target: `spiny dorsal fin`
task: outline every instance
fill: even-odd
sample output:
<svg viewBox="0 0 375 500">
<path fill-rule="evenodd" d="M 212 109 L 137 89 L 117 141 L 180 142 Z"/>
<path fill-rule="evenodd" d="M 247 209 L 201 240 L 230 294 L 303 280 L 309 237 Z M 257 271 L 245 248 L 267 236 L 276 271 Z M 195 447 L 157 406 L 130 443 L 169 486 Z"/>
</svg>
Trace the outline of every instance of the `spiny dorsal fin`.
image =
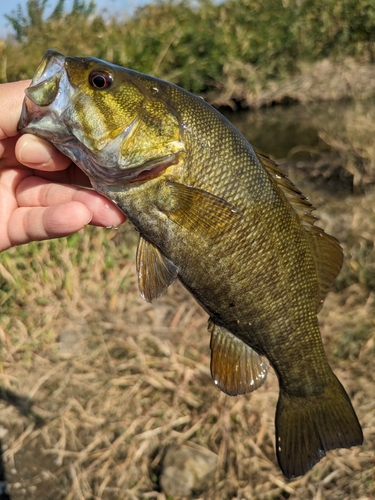
<svg viewBox="0 0 375 500">
<path fill-rule="evenodd" d="M 296 212 L 304 226 L 312 226 L 317 219 L 310 213 L 316 209 L 290 180 L 285 173 L 280 170 L 278 166 L 273 160 L 257 149 L 254 149 L 255 152 L 262 165 L 270 176 L 272 177 L 284 194 Z"/>
<path fill-rule="evenodd" d="M 267 375 L 267 366 L 264 359 L 258 354 L 254 350 L 223 327 L 217 325 L 210 319 L 208 329 L 211 334 L 211 375 L 216 385 L 225 393 L 232 396 L 249 393 L 260 387 L 266 379 Z"/>
<path fill-rule="evenodd" d="M 337 240 L 333 237 L 325 233 L 320 227 L 313 226 L 317 219 L 311 213 L 315 208 L 298 189 L 278 167 L 276 163 L 263 153 L 258 150 L 254 150 L 256 154 L 266 171 L 276 182 L 297 214 L 304 228 L 308 234 L 309 241 L 314 251 L 315 264 L 319 278 L 319 292 L 317 298 L 317 311 L 319 311 L 326 296 L 335 279 L 340 271 L 343 260 L 343 252 Z"/>
<path fill-rule="evenodd" d="M 164 256 L 156 246 L 140 234 L 137 250 L 136 259 L 136 267 L 138 275 L 138 283 L 141 296 L 149 303 L 161 296 L 173 282 L 176 278 L 178 273 L 178 268 L 168 259 Z"/>
</svg>

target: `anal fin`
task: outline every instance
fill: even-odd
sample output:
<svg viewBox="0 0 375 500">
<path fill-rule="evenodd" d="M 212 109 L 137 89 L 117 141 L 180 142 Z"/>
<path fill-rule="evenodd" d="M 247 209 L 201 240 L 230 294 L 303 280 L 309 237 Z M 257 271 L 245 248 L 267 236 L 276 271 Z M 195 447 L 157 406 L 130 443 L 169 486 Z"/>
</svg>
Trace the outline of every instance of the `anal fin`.
<svg viewBox="0 0 375 500">
<path fill-rule="evenodd" d="M 267 365 L 263 357 L 258 354 L 249 346 L 239 339 L 225 328 L 217 325 L 210 319 L 208 329 L 211 334 L 211 374 L 216 385 L 225 393 L 232 396 L 249 393 L 259 388 L 265 382 L 267 375 Z"/>
<path fill-rule="evenodd" d="M 164 256 L 156 246 L 140 234 L 137 251 L 136 260 L 136 267 L 138 275 L 138 283 L 141 296 L 149 303 L 161 296 L 173 282 L 176 278 L 178 273 L 178 269 L 168 258 Z"/>
</svg>

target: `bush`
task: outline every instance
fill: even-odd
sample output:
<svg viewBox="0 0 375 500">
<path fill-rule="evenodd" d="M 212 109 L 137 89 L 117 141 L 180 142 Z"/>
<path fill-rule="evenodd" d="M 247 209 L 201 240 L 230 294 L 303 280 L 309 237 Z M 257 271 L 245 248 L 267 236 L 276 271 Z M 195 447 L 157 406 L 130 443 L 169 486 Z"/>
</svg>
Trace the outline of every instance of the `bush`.
<svg viewBox="0 0 375 500">
<path fill-rule="evenodd" d="M 96 10 L 94 1 L 75 0 L 70 12 L 64 12 L 64 0 L 58 0 L 52 14 L 46 16 L 47 0 L 27 0 L 26 12 L 19 6 L 8 19 L 14 29 L 14 38 L 8 41 L 3 52 L 3 64 L 7 61 L 6 75 L 3 79 L 13 80 L 32 76 L 40 59 L 47 48 L 53 48 L 69 55 L 89 55 L 101 58 L 170 80 L 196 93 L 221 90 L 225 85 L 228 73 L 232 73 L 249 84 L 267 86 L 267 82 L 282 79 L 298 71 L 298 62 L 302 60 L 316 61 L 324 57 L 341 58 L 349 56 L 368 61 L 375 61 L 375 5 L 373 0 L 299 0 L 231 0 L 221 3 L 210 0 L 191 2 L 187 0 L 160 0 L 137 9 L 131 18 L 105 20 Z M 248 79 L 248 68 L 254 68 L 256 75 Z"/>
</svg>

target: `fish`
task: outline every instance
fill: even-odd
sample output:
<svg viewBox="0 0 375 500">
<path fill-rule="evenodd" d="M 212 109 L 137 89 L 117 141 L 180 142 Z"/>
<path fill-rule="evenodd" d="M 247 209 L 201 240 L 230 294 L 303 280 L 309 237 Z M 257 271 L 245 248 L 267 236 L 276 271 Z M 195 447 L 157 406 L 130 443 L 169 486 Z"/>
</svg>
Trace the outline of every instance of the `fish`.
<svg viewBox="0 0 375 500">
<path fill-rule="evenodd" d="M 140 293 L 145 300 L 151 302 L 161 296 L 177 278 L 209 315 L 208 330 L 211 335 L 211 373 L 216 386 L 230 396 L 245 394 L 257 389 L 265 382 L 269 364 L 278 375 L 279 393 L 275 416 L 275 449 L 279 467 L 286 478 L 291 479 L 306 474 L 330 449 L 347 448 L 362 444 L 364 435 L 348 395 L 328 364 L 318 324 L 317 314 L 342 265 L 343 253 L 338 241 L 315 225 L 314 208 L 271 158 L 251 145 L 237 129 L 216 110 L 202 99 L 171 83 L 91 57 L 66 57 L 53 50 L 47 50 L 26 93 L 19 123 L 19 132 L 34 134 L 51 142 L 83 170 L 96 190 L 118 206 L 140 234 L 136 257 L 136 268 Z"/>
</svg>

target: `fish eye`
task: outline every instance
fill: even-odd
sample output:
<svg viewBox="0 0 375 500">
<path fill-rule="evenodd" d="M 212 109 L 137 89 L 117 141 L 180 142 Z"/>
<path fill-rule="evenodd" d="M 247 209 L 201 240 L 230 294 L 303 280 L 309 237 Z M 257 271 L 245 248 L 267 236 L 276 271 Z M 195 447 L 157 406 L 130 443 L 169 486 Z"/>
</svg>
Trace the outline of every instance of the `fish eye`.
<svg viewBox="0 0 375 500">
<path fill-rule="evenodd" d="M 103 71 L 92 71 L 89 76 L 89 84 L 94 88 L 100 90 L 106 89 L 106 88 L 110 87 L 113 81 L 113 78 L 111 74 L 107 72 Z"/>
</svg>

